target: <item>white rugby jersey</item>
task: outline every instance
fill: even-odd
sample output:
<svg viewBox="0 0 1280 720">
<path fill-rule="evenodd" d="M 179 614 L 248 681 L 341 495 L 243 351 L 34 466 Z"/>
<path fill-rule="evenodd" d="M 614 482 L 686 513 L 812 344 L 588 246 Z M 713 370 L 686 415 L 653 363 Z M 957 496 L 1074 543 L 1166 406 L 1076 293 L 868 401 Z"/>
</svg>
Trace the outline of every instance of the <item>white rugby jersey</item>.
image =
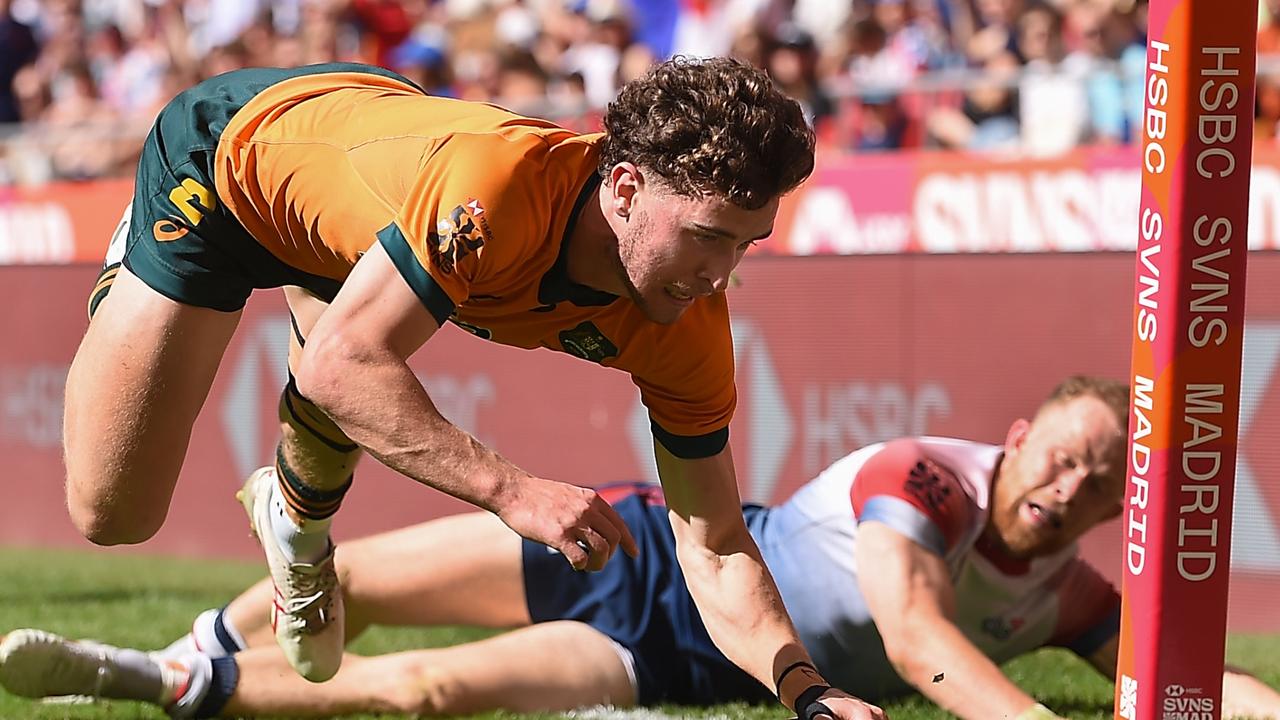
<svg viewBox="0 0 1280 720">
<path fill-rule="evenodd" d="M 1088 656 L 1118 631 L 1119 593 L 1080 557 L 1074 544 L 1052 556 L 1025 561 L 1009 557 L 981 538 L 989 513 L 991 481 L 1002 453 L 1001 447 L 953 439 L 925 437 L 892 441 L 863 448 L 836 462 L 784 504 L 751 518 L 750 526 L 804 644 L 829 682 L 853 694 L 877 697 L 907 691 L 911 687 L 894 673 L 861 592 L 855 556 L 858 523 L 876 519 L 944 558 L 955 583 L 957 607 L 956 624 L 966 637 L 997 663 L 1045 645 L 1060 645 Z"/>
</svg>

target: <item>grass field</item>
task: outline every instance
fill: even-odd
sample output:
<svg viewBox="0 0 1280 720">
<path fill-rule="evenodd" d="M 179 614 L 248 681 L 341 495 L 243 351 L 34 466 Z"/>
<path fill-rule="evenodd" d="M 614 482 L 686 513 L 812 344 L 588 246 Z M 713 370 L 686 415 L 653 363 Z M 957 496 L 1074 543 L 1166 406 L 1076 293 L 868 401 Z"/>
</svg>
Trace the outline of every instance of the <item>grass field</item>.
<svg viewBox="0 0 1280 720">
<path fill-rule="evenodd" d="M 224 603 L 262 574 L 258 565 L 224 562 L 183 563 L 172 559 L 119 554 L 56 552 L 0 548 L 0 632 L 14 627 L 37 626 L 72 637 L 90 637 L 112 643 L 151 648 L 163 646 L 186 631 L 192 618 L 201 610 Z M 1006 669 L 1012 677 L 1057 711 L 1072 718 L 1110 720 L 1111 685 L 1067 652 L 1046 651 L 1014 661 Z M 14 698 L 0 691 L 0 720 L 72 718 L 164 718 L 160 711 L 134 703 L 107 703 L 92 705 L 41 705 Z M 353 649 L 361 655 L 418 647 L 449 644 L 483 636 L 480 632 L 463 628 L 412 629 L 376 628 L 361 638 Z M 661 708 L 662 714 L 612 714 L 589 711 L 572 714 L 580 720 L 626 717 L 636 720 L 667 717 L 715 718 L 719 720 L 762 720 L 788 717 L 781 707 L 722 706 L 709 709 Z M 1280 637 L 1233 637 L 1229 647 L 1229 660 L 1252 669 L 1272 685 L 1280 685 Z M 917 698 L 885 705 L 894 720 L 919 720 L 950 717 Z M 528 716 L 500 713 L 482 717 L 511 719 L 563 717 L 558 715 Z"/>
</svg>

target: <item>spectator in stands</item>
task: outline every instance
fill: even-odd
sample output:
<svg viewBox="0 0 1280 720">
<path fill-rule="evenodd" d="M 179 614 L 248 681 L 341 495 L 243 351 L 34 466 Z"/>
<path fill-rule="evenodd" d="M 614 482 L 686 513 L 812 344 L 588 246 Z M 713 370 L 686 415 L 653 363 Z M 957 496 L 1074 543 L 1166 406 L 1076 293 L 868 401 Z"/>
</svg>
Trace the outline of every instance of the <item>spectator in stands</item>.
<svg viewBox="0 0 1280 720">
<path fill-rule="evenodd" d="M 509 49 L 500 55 L 495 88 L 495 97 L 498 103 L 517 112 L 527 112 L 531 114 L 546 114 L 546 100 L 548 93 L 549 77 L 547 73 L 528 50 L 520 49 Z"/>
<path fill-rule="evenodd" d="M 364 45 L 373 47 L 363 48 L 363 54 L 374 64 L 389 67 L 394 49 L 405 41 L 425 11 L 425 0 L 350 0 L 350 13 L 363 31 Z"/>
<path fill-rule="evenodd" d="M 659 60 L 650 47 L 640 42 L 635 42 L 628 46 L 623 52 L 619 62 L 617 84 L 620 87 L 625 84 L 644 75 Z"/>
<path fill-rule="evenodd" d="M 847 149 L 874 150 L 929 144 L 949 148 L 1019 148 L 1038 153 L 1056 153 L 1082 142 L 1132 142 L 1142 111 L 1144 0 L 981 0 L 635 0 L 117 0 L 113 2 L 66 0 L 20 2 L 21 23 L 12 15 L 13 0 L 0 0 L 0 122 L 38 122 L 53 99 L 55 79 L 71 65 L 88 63 L 97 96 L 120 118 L 143 123 L 177 90 L 211 75 L 244 66 L 290 66 L 339 60 L 377 63 L 404 72 L 434 93 L 510 103 L 509 95 L 559 121 L 586 127 L 591 121 L 581 113 L 605 106 L 619 85 L 673 52 L 727 53 L 766 69 L 805 105 L 810 117 L 834 116 L 829 135 Z M 1259 53 L 1280 52 L 1280 0 L 1265 0 L 1259 34 Z M 952 88 L 912 90 L 911 85 L 923 72 L 969 67 Z M 545 97 L 530 105 L 529 93 L 545 86 Z"/>
<path fill-rule="evenodd" d="M 981 65 L 985 73 L 964 96 L 961 108 L 938 107 L 926 120 L 931 139 L 945 149 L 1006 150 L 1014 148 L 1019 140 L 1018 99 L 1014 87 L 1020 67 L 1016 57 L 1008 50 L 998 50 Z"/>
<path fill-rule="evenodd" d="M 452 80 L 446 55 L 442 47 L 427 39 L 415 36 L 408 39 L 394 50 L 390 56 L 390 67 L 416 83 L 431 94 L 441 96 L 454 96 L 455 92 L 452 86 Z"/>
<path fill-rule="evenodd" d="M 49 157 L 55 177 L 74 179 L 92 178 L 110 174 L 122 159 L 118 140 L 110 131 L 118 115 L 97 95 L 97 87 L 86 63 L 78 62 L 67 67 L 55 78 L 51 103 L 42 114 L 41 121 L 49 136 Z"/>
<path fill-rule="evenodd" d="M 882 92 L 874 92 L 860 96 L 856 112 L 856 122 L 850 138 L 844 145 L 857 152 L 877 152 L 903 148 L 907 126 L 907 119 L 899 97 L 895 94 Z"/>
<path fill-rule="evenodd" d="M 204 62 L 204 68 L 209 76 L 216 75 L 251 66 L 248 48 L 242 40 L 237 39 L 229 43 L 212 48 L 206 56 Z M 296 45 L 296 41 L 292 38 L 280 38 L 285 42 L 292 42 Z"/>
<path fill-rule="evenodd" d="M 575 20 L 581 27 L 578 40 L 566 49 L 560 70 L 567 73 L 578 73 L 584 78 L 588 102 L 594 107 L 603 108 L 612 100 L 618 88 L 617 81 L 623 52 L 631 42 L 630 22 L 621 0 L 589 0 L 582 3 Z"/>
<path fill-rule="evenodd" d="M 876 0 L 872 12 L 872 17 L 886 32 L 886 45 L 884 50 L 893 61 L 892 65 L 896 70 L 893 78 L 899 80 L 909 80 L 928 68 L 936 51 L 922 27 L 916 23 L 915 3 L 911 0 Z"/>
<path fill-rule="evenodd" d="M 782 91 L 800 103 L 810 124 L 816 127 L 825 122 L 834 111 L 834 105 L 822 87 L 817 74 L 818 52 L 813 38 L 809 33 L 795 25 L 788 23 L 777 28 L 774 33 L 774 39 L 764 66 L 767 72 Z"/>
<path fill-rule="evenodd" d="M 1265 0 L 1260 17 L 1260 26 L 1257 38 L 1257 51 L 1259 55 L 1273 55 L 1280 54 L 1280 0 Z"/>
<path fill-rule="evenodd" d="M 1087 99 L 1083 79 L 1063 68 L 1062 62 L 1065 56 L 1062 15 L 1050 5 L 1036 5 L 1024 12 L 1017 22 L 1016 42 L 1025 63 L 1018 88 L 1019 101 L 1019 122 L 1022 139 L 1021 146 L 1029 154 L 1042 156 L 1061 154 L 1075 147 L 1087 138 L 1089 127 Z"/>
<path fill-rule="evenodd" d="M 1091 2 L 1081 2 L 1072 6 L 1067 15 L 1067 30 L 1064 34 L 1074 41 L 1076 46 L 1063 62 L 1066 71 L 1082 78 L 1085 85 L 1089 118 L 1090 139 L 1095 142 L 1110 144 L 1126 142 L 1134 138 L 1142 110 L 1142 86 L 1146 62 L 1146 50 L 1139 38 L 1138 30 L 1132 19 L 1116 11 L 1113 7 Z"/>
<path fill-rule="evenodd" d="M 38 48 L 32 29 L 12 16 L 10 0 L 0 0 L 0 124 L 18 122 L 21 118 L 19 111 L 19 103 L 12 87 L 20 68 L 36 60 Z"/>
<path fill-rule="evenodd" d="M 1256 113 L 1254 135 L 1255 144 L 1268 143 L 1275 143 L 1280 137 L 1280 83 L 1275 76 L 1258 75 L 1257 81 L 1256 100 L 1255 99 Z"/>
<path fill-rule="evenodd" d="M 970 34 L 957 34 L 955 40 L 962 48 L 970 63 L 981 66 L 1007 52 L 1017 56 L 1016 35 L 1015 28 L 1017 19 L 1023 9 L 1023 0 L 975 0 L 976 16 L 970 20 L 972 30 Z"/>
</svg>

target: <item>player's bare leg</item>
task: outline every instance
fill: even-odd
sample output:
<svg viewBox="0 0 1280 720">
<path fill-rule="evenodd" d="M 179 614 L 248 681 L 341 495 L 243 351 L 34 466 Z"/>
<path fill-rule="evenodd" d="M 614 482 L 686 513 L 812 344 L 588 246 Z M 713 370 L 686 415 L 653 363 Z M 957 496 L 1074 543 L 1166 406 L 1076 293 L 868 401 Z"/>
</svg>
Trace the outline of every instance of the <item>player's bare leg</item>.
<svg viewBox="0 0 1280 720">
<path fill-rule="evenodd" d="M 523 627 L 530 623 L 524 592 L 520 537 L 490 513 L 473 513 L 446 517 L 346 543 L 337 557 L 337 569 L 344 594 L 347 641 L 355 638 L 369 625 L 405 626 L 468 625 L 495 628 Z M 267 577 L 240 595 L 222 611 L 209 611 L 196 620 L 193 636 L 202 638 L 193 645 L 187 637 L 171 646 L 178 654 L 197 647 L 205 653 L 230 653 L 240 649 L 275 646 L 274 635 L 267 618 L 273 595 L 272 581 Z M 231 636 L 241 647 L 218 647 Z M 222 623 L 222 628 L 215 630 L 214 623 Z"/>
<path fill-rule="evenodd" d="M 72 695 L 141 701 L 161 705 L 175 718 L 260 715 L 328 717 L 359 712 L 389 712 L 426 715 L 457 715 L 502 708 L 520 712 L 565 710 L 599 704 L 630 706 L 636 702 L 633 682 L 616 646 L 606 636 L 578 621 L 558 621 L 524 628 L 477 642 L 446 648 L 405 652 L 373 657 L 348 656 L 336 676 L 323 684 L 310 683 L 296 675 L 278 648 L 258 647 L 229 658 L 212 659 L 195 651 L 167 659 L 127 648 L 70 640 L 39 630 L 17 630 L 0 639 L 0 686 L 19 696 L 32 698 Z"/>
<path fill-rule="evenodd" d="M 251 474 L 239 494 L 266 555 L 273 588 L 269 620 L 279 645 L 297 672 L 310 681 L 322 682 L 336 673 L 343 657 L 345 614 L 343 596 L 334 567 L 334 547 L 329 536 L 330 523 L 350 485 L 362 450 L 319 408 L 300 393 L 291 374 L 278 404 L 282 431 L 274 463 Z M 299 288 L 285 288 L 291 314 L 290 368 L 296 367 L 308 332 L 328 304 Z"/>
<path fill-rule="evenodd" d="M 288 516 L 298 524 L 328 519 L 337 511 L 343 495 L 349 486 L 362 451 L 325 413 L 300 394 L 293 379 L 293 371 L 300 362 L 305 338 L 329 304 L 300 288 L 286 287 L 284 291 L 290 309 L 292 330 L 290 336 L 288 365 L 290 369 L 290 379 L 281 396 L 279 410 L 281 437 L 277 451 L 276 466 Z M 307 554 L 305 545 L 296 545 L 299 554 Z"/>
<path fill-rule="evenodd" d="M 86 538 L 98 544 L 138 543 L 151 537 L 163 523 L 187 448 L 193 424 L 208 395 L 214 375 L 241 315 L 180 304 L 153 290 L 122 266 L 107 297 L 100 302 L 68 373 L 65 402 L 64 437 L 68 506 L 73 523 Z"/>
<path fill-rule="evenodd" d="M 375 657 L 347 656 L 339 673 L 328 682 L 316 686 L 291 675 L 287 664 L 274 647 L 250 650 L 235 656 L 240 671 L 238 686 L 223 710 L 226 715 L 276 715 L 323 717 L 360 712 L 382 712 L 429 715 L 471 714 L 500 708 L 517 712 L 558 711 L 600 704 L 632 706 L 636 697 L 628 672 L 611 640 L 584 623 L 560 621 L 527 627 L 477 642 L 446 648 L 405 652 Z"/>
</svg>

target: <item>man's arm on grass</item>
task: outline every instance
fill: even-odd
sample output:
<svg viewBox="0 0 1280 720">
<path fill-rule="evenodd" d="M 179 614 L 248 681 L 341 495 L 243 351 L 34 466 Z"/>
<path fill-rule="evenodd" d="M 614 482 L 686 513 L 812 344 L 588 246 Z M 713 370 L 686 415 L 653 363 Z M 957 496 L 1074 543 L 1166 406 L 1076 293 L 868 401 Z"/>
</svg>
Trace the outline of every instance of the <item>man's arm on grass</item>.
<svg viewBox="0 0 1280 720">
<path fill-rule="evenodd" d="M 677 546 L 677 556 L 688 587 L 712 640 L 726 657 L 778 694 L 781 701 L 801 715 L 803 708 L 795 708 L 797 698 L 813 685 L 826 685 L 800 641 L 781 600 L 780 594 L 744 521 L 729 446 L 710 458 L 680 459 L 655 442 L 657 462 Z M 842 720 L 880 720 L 886 717 L 880 709 L 833 689 L 820 698 Z M 802 662 L 809 665 L 788 673 L 779 689 L 773 680 L 787 667 Z"/>
<path fill-rule="evenodd" d="M 888 657 L 898 674 L 934 703 L 966 720 L 988 720 L 992 718 L 1055 717 L 1036 707 L 1038 703 L 1007 678 L 1000 669 L 963 635 L 953 622 L 956 592 L 944 559 L 883 523 L 872 520 L 859 524 L 856 554 L 861 588 L 883 642 Z"/>
<path fill-rule="evenodd" d="M 1280 693 L 1246 671 L 1229 666 L 1224 670 L 1223 683 L 1223 718 L 1248 718 L 1252 720 L 1280 720 Z M 1118 656 L 1119 636 L 1115 635 L 1090 656 L 1086 658 L 1094 668 L 1107 677 L 1114 680 Z"/>
</svg>

